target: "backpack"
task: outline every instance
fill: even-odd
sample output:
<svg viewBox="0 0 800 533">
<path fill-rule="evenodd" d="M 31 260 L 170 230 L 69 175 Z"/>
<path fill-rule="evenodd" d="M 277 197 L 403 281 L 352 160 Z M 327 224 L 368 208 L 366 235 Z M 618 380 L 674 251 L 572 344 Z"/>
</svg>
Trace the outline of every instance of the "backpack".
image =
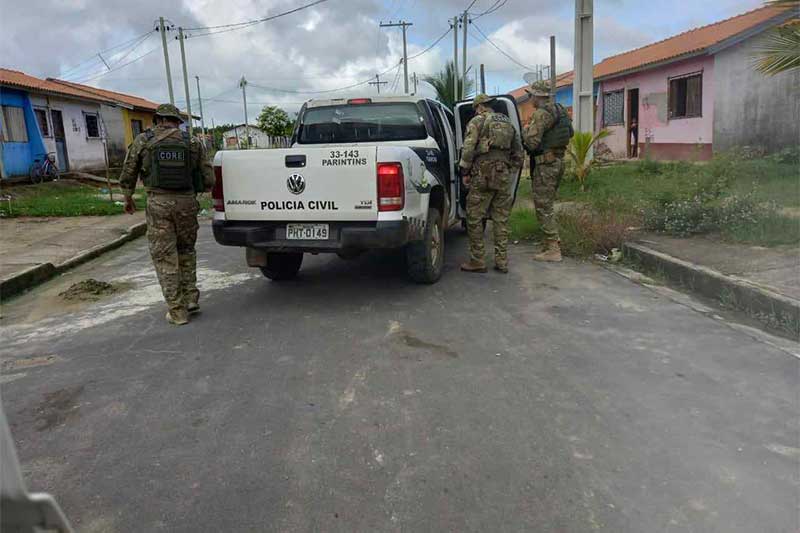
<svg viewBox="0 0 800 533">
<path fill-rule="evenodd" d="M 152 130 L 148 130 L 147 137 L 149 144 L 151 163 L 147 186 L 169 190 L 184 191 L 195 188 L 195 182 L 192 170 L 190 144 L 190 137 L 188 132 L 182 132 L 182 140 L 180 141 L 170 138 L 171 132 L 166 135 L 156 136 Z"/>
<path fill-rule="evenodd" d="M 554 121 L 552 126 L 543 135 L 539 152 L 542 153 L 549 150 L 558 149 L 565 149 L 568 145 L 574 133 L 574 128 L 568 113 L 561 104 L 556 104 L 553 109 Z"/>
<path fill-rule="evenodd" d="M 502 150 L 507 151 L 511 149 L 516 132 L 508 117 L 500 113 L 490 113 L 484 121 L 483 125 L 480 132 L 479 153 L 487 153 L 492 150 Z"/>
</svg>

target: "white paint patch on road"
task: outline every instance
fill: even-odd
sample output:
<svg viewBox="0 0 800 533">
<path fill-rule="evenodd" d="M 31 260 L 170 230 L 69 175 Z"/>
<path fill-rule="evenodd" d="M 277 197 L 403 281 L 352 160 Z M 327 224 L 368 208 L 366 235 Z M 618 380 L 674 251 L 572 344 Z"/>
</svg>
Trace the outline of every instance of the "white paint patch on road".
<svg viewBox="0 0 800 533">
<path fill-rule="evenodd" d="M 340 412 L 346 409 L 355 401 L 356 393 L 356 387 L 365 381 L 366 374 L 364 369 L 361 369 L 354 375 L 349 384 L 339 398 L 338 405 Z"/>
<path fill-rule="evenodd" d="M 781 455 L 792 458 L 800 458 L 800 448 L 797 448 L 773 443 L 765 446 L 768 450 Z"/>
<path fill-rule="evenodd" d="M 94 327 L 140 313 L 155 305 L 164 305 L 162 293 L 154 271 L 126 275 L 114 280 L 116 282 L 129 282 L 134 288 L 118 297 L 93 304 L 83 311 L 49 317 L 34 323 L 23 323 L 6 327 L 4 333 L 4 348 L 12 348 L 34 341 L 40 341 L 72 334 L 81 330 Z M 202 293 L 230 288 L 260 276 L 250 273 L 229 274 L 225 272 L 207 268 L 198 268 L 198 287 Z"/>
</svg>

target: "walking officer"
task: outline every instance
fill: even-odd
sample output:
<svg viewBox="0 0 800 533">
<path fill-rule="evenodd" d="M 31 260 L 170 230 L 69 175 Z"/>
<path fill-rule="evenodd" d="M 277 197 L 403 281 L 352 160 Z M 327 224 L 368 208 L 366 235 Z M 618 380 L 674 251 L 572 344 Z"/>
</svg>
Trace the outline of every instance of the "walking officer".
<svg viewBox="0 0 800 533">
<path fill-rule="evenodd" d="M 571 120 L 565 108 L 559 104 L 551 104 L 550 99 L 550 88 L 546 81 L 538 81 L 525 90 L 531 95 L 535 110 L 529 125 L 524 129 L 522 137 L 526 148 L 530 155 L 533 199 L 537 216 L 545 235 L 545 250 L 534 256 L 535 260 L 558 262 L 562 260 L 559 235 L 553 209 L 559 185 L 564 172 L 564 157 L 566 149 L 574 132 Z"/>
<path fill-rule="evenodd" d="M 213 186 L 213 173 L 202 142 L 179 128 L 183 120 L 178 110 L 173 104 L 162 104 L 156 110 L 154 127 L 138 135 L 128 149 L 120 178 L 120 185 L 125 197 L 125 211 L 132 215 L 136 210 L 133 195 L 137 181 L 140 176 L 146 188 L 147 200 L 146 209 L 147 231 L 150 253 L 168 309 L 166 320 L 172 324 L 181 325 L 188 323 L 189 314 L 199 312 L 199 291 L 197 287 L 195 246 L 199 224 L 197 218 L 199 206 L 195 195 Z"/>
<path fill-rule="evenodd" d="M 495 262 L 494 269 L 504 273 L 508 272 L 507 246 L 509 235 L 508 225 L 513 199 L 511 185 L 514 174 L 518 173 L 523 163 L 523 150 L 519 135 L 506 115 L 494 112 L 490 106 L 492 99 L 483 93 L 474 98 L 473 105 L 476 115 L 467 125 L 461 158 L 459 164 L 465 185 L 469 187 L 467 202 L 467 229 L 469 241 L 470 260 L 460 266 L 462 271 L 486 273 L 483 219 L 488 212 L 493 223 Z"/>
</svg>

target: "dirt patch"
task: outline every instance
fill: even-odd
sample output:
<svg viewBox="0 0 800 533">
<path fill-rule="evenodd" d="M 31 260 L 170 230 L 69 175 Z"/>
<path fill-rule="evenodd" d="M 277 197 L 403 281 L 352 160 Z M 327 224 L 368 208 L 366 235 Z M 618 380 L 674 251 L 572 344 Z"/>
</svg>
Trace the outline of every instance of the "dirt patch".
<svg viewBox="0 0 800 533">
<path fill-rule="evenodd" d="M 52 393 L 48 393 L 44 394 L 44 401 L 36 408 L 36 419 L 40 424 L 36 429 L 39 431 L 47 430 L 62 424 L 75 415 L 78 407 L 77 400 L 84 390 L 84 385 L 61 389 Z"/>
<path fill-rule="evenodd" d="M 123 287 L 91 278 L 71 285 L 68 289 L 58 294 L 63 300 L 71 302 L 80 301 L 96 301 L 102 298 L 120 291 Z"/>
</svg>

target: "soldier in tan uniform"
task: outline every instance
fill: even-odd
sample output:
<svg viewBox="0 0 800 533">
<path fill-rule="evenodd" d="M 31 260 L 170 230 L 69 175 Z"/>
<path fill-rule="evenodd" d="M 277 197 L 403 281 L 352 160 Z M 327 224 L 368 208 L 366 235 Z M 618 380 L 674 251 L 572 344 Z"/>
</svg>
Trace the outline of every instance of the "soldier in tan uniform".
<svg viewBox="0 0 800 533">
<path fill-rule="evenodd" d="M 553 209 L 561 179 L 564 172 L 564 157 L 567 146 L 574 132 L 572 128 L 571 120 L 565 108 L 559 104 L 550 103 L 550 88 L 546 82 L 535 82 L 527 91 L 532 97 L 535 110 L 530 122 L 522 135 L 525 146 L 531 157 L 531 172 L 533 197 L 536 214 L 545 235 L 545 250 L 533 257 L 537 260 L 558 262 L 562 260 L 559 235 Z"/>
<path fill-rule="evenodd" d="M 199 291 L 197 287 L 195 246 L 199 224 L 197 220 L 199 206 L 195 195 L 213 186 L 213 173 L 204 147 L 200 141 L 178 128 L 183 121 L 177 108 L 171 104 L 162 104 L 157 108 L 154 128 L 138 135 L 128 149 L 120 178 L 120 185 L 125 197 L 125 211 L 131 215 L 136 209 L 133 196 L 137 180 L 141 177 L 146 189 L 147 197 L 146 213 L 150 253 L 168 308 L 166 318 L 171 324 L 180 325 L 188 323 L 189 314 L 199 312 Z"/>
<path fill-rule="evenodd" d="M 508 273 L 507 245 L 509 234 L 508 222 L 513 200 L 511 185 L 514 174 L 518 173 L 523 163 L 523 150 L 519 135 L 507 117 L 500 113 L 495 113 L 489 105 L 492 99 L 484 94 L 478 94 L 472 104 L 477 114 L 467 125 L 460 163 L 464 184 L 470 188 L 467 200 L 467 227 L 470 251 L 470 260 L 460 266 L 462 270 L 468 272 L 486 272 L 483 220 L 488 212 L 493 224 L 495 255 L 495 270 Z"/>
</svg>

